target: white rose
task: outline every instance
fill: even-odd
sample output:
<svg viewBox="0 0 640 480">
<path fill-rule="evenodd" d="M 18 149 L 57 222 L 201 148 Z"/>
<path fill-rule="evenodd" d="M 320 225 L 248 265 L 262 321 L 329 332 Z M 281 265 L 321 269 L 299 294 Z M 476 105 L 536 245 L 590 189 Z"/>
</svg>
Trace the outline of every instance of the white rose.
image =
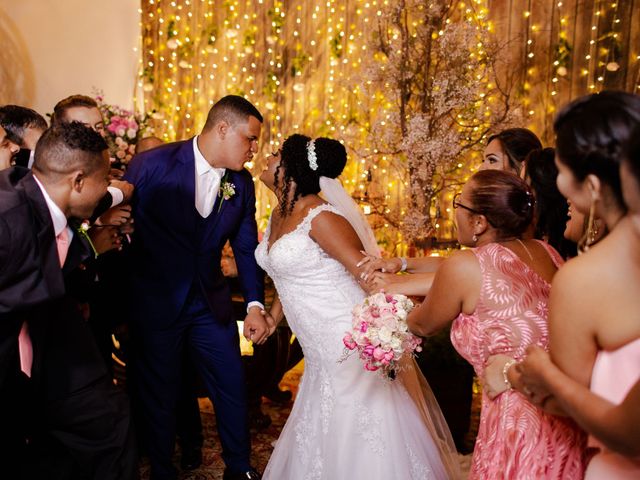
<svg viewBox="0 0 640 480">
<path fill-rule="evenodd" d="M 392 337 L 392 332 L 388 327 L 384 326 L 379 329 L 378 336 L 382 342 L 387 342 L 391 341 Z"/>
</svg>

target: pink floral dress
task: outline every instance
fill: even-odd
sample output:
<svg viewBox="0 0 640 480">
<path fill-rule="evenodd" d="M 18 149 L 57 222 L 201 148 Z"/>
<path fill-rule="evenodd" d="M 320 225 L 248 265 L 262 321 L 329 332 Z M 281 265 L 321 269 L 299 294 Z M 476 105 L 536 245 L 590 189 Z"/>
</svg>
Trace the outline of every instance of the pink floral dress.
<svg viewBox="0 0 640 480">
<path fill-rule="evenodd" d="M 548 330 L 547 321 L 550 284 L 518 258 L 512 251 L 496 242 L 472 250 L 479 262 L 482 274 L 482 286 L 476 309 L 472 315 L 462 314 L 453 322 L 451 333 L 452 343 L 461 355 L 471 363 L 477 375 L 481 375 L 489 357 L 496 354 L 506 354 L 520 361 L 526 353 L 527 346 L 535 344 L 548 349 Z M 582 479 L 585 465 L 586 436 L 572 421 L 547 414 L 530 403 L 518 392 L 510 390 L 491 401 L 483 392 L 481 416 L 469 479 Z M 559 254 L 544 242 L 540 242 L 546 249 L 557 266 L 563 264 Z"/>
</svg>

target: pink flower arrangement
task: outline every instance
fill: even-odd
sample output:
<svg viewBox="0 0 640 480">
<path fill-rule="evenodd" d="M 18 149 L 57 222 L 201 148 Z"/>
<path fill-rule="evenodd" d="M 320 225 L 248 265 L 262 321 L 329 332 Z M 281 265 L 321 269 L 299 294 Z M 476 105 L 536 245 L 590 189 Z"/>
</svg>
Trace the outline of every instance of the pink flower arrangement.
<svg viewBox="0 0 640 480">
<path fill-rule="evenodd" d="M 398 368 L 400 359 L 406 354 L 411 354 L 421 351 L 422 339 L 409 332 L 406 320 L 408 314 L 413 307 L 413 303 L 406 296 L 397 294 L 393 295 L 382 292 L 368 297 L 352 310 L 352 330 L 344 334 L 343 341 L 345 348 L 343 361 L 356 350 L 367 371 L 381 371 L 390 378 L 394 378 L 395 372 Z"/>
<path fill-rule="evenodd" d="M 129 162 L 135 153 L 135 145 L 140 138 L 147 127 L 147 116 L 142 116 L 137 115 L 132 111 L 124 109 L 116 105 L 112 105 L 104 103 L 104 98 L 101 92 L 97 91 L 95 97 L 104 120 L 106 132 L 106 138 L 110 148 L 110 153 L 113 159 L 112 161 L 125 165 Z"/>
</svg>

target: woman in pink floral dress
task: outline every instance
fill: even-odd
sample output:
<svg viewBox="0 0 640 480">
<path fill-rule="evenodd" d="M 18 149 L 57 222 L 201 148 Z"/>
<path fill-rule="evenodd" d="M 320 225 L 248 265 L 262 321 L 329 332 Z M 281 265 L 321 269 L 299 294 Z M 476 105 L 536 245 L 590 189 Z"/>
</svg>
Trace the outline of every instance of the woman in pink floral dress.
<svg viewBox="0 0 640 480">
<path fill-rule="evenodd" d="M 562 261 L 557 252 L 542 241 L 521 239 L 531 220 L 534 209 L 533 195 L 526 183 L 514 175 L 505 172 L 488 170 L 476 173 L 454 200 L 460 244 L 474 248 L 458 252 L 445 261 L 438 269 L 429 295 L 423 304 L 409 315 L 409 326 L 418 335 L 430 335 L 453 321 L 451 336 L 455 349 L 473 365 L 477 374 L 481 375 L 490 356 L 500 353 L 519 359 L 523 357 L 528 346 L 537 345 L 546 348 L 548 343 L 547 306 L 551 280 Z M 584 469 L 585 435 L 571 421 L 546 414 L 529 403 L 526 398 L 514 390 L 510 389 L 492 401 L 483 391 L 481 419 L 469 479 L 582 479 Z"/>
</svg>

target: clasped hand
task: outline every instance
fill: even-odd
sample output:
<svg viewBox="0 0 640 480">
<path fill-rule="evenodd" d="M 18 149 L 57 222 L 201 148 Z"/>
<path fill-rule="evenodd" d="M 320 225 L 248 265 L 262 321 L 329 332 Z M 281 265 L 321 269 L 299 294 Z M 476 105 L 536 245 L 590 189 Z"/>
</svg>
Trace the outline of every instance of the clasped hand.
<svg viewBox="0 0 640 480">
<path fill-rule="evenodd" d="M 401 264 L 397 258 L 387 259 L 379 258 L 362 251 L 361 252 L 365 257 L 357 263 L 356 267 L 362 268 L 358 279 L 362 287 L 367 293 L 372 294 L 382 291 L 388 291 L 390 287 L 397 279 L 396 273 L 400 271 Z"/>
<path fill-rule="evenodd" d="M 270 313 L 257 307 L 252 307 L 245 318 L 244 323 L 243 334 L 246 339 L 258 345 L 265 343 L 268 337 L 275 331 L 276 323 Z"/>
</svg>

